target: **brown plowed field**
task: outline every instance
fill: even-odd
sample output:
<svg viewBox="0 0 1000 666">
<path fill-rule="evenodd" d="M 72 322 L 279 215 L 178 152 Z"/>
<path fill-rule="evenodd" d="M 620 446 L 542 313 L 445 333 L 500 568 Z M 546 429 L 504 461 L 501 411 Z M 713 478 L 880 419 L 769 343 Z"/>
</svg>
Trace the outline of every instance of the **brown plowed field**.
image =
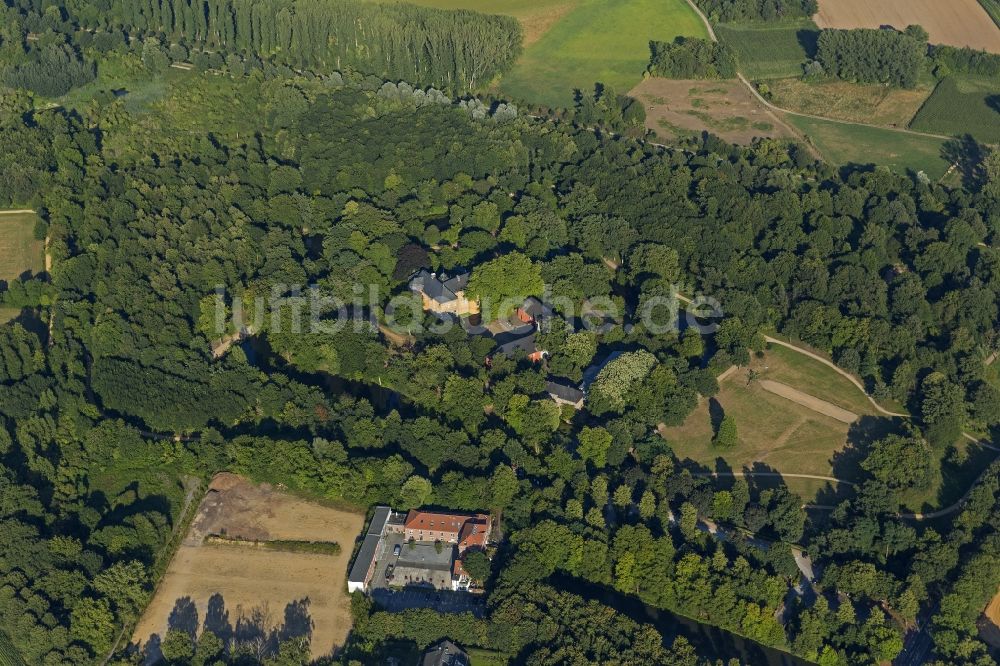
<svg viewBox="0 0 1000 666">
<path fill-rule="evenodd" d="M 900 30 L 911 24 L 920 24 L 929 34 L 931 43 L 970 47 L 1000 54 L 1000 30 L 977 0 L 819 0 L 819 11 L 814 19 L 819 28 L 878 28 L 888 24 Z"/>
</svg>

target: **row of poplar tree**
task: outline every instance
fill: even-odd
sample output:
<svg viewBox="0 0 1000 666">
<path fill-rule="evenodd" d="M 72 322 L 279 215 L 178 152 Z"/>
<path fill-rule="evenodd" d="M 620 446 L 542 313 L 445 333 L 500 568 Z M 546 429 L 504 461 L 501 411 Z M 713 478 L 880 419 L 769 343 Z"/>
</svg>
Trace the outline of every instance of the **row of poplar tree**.
<svg viewBox="0 0 1000 666">
<path fill-rule="evenodd" d="M 350 0 L 324 1 L 310 0 L 115 0 L 112 5 L 111 18 L 134 31 L 163 33 L 169 37 L 209 49 L 255 55 L 305 69 L 322 70 L 354 69 L 392 79 L 468 91 L 481 86 L 511 67 L 521 50 L 522 32 L 519 22 L 510 17 L 466 11 L 448 11 L 405 4 L 381 4 Z"/>
</svg>

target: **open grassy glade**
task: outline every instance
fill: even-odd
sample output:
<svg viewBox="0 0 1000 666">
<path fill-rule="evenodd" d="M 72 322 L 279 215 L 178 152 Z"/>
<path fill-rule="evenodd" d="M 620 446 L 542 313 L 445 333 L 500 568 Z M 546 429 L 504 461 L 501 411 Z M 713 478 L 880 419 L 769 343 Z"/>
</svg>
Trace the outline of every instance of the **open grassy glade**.
<svg viewBox="0 0 1000 666">
<path fill-rule="evenodd" d="M 787 120 L 803 132 L 824 156 L 833 163 L 842 165 L 853 164 L 861 165 L 870 164 L 885 166 L 900 172 L 913 171 L 922 171 L 933 180 L 941 179 L 951 164 L 942 156 L 945 140 L 859 124 L 849 124 L 830 120 L 786 114 Z"/>
<path fill-rule="evenodd" d="M 861 431 L 883 420 L 863 419 L 858 424 L 848 424 L 775 394 L 764 387 L 761 380 L 781 382 L 811 396 L 855 412 L 860 418 L 871 413 L 871 406 L 856 387 L 827 367 L 794 351 L 775 348 L 752 360 L 750 367 L 731 372 L 720 384 L 720 392 L 715 398 L 703 401 L 681 426 L 662 429 L 661 433 L 681 460 L 688 459 L 705 467 L 707 471 L 759 471 L 843 478 L 844 470 L 834 466 L 834 458 L 848 446 L 850 440 L 861 436 Z M 722 450 L 712 445 L 714 429 L 722 414 L 732 416 L 737 423 L 739 442 L 733 449 Z M 812 490 L 813 496 L 802 496 L 805 501 L 814 501 L 816 491 L 827 488 L 829 482 L 810 480 L 809 484 L 795 483 L 798 489 Z M 851 482 L 855 474 L 845 478 Z M 748 373 L 753 370 L 754 380 Z"/>
<path fill-rule="evenodd" d="M 855 484 L 866 476 L 860 467 L 870 443 L 891 433 L 904 431 L 904 419 L 879 416 L 863 392 L 841 375 L 813 359 L 786 348 L 774 346 L 747 367 L 731 372 L 720 382 L 720 393 L 712 400 L 703 400 L 681 426 L 660 429 L 662 435 L 680 459 L 705 472 L 753 473 L 754 483 L 761 487 L 784 485 L 801 496 L 805 503 L 830 504 L 854 493 L 852 485 L 819 478 L 802 478 L 797 475 L 831 477 Z M 899 493 L 900 507 L 913 512 L 933 511 L 957 501 L 997 453 L 964 438 L 945 450 L 935 451 L 937 472 L 929 486 Z M 802 393 L 858 415 L 857 420 L 849 424 L 781 396 L 768 389 L 768 382 L 779 382 Z M 733 449 L 722 450 L 712 444 L 715 426 L 724 415 L 735 418 L 740 439 Z"/>
<path fill-rule="evenodd" d="M 34 213 L 7 213 L 0 211 L 0 280 L 8 281 L 26 274 L 36 274 L 44 271 L 44 242 L 34 237 L 37 218 Z"/>
</svg>

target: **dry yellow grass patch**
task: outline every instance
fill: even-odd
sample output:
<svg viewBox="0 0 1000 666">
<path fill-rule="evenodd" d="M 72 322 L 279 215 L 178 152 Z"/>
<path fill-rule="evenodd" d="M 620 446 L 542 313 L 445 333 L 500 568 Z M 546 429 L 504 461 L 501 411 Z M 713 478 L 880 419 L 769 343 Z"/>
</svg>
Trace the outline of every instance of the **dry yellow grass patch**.
<svg viewBox="0 0 1000 666">
<path fill-rule="evenodd" d="M 933 91 L 933 86 L 922 85 L 912 90 L 907 90 L 878 85 L 865 85 L 839 81 L 808 83 L 796 78 L 789 78 L 766 82 L 773 95 L 773 103 L 785 109 L 842 120 L 894 127 L 906 127 Z"/>
<path fill-rule="evenodd" d="M 355 540 L 362 530 L 365 516 L 304 500 L 266 484 L 256 484 L 233 474 L 221 474 L 212 483 L 183 542 L 176 553 L 134 633 L 133 642 L 145 647 L 154 636 L 163 637 L 171 623 L 171 615 L 180 600 L 190 600 L 196 608 L 199 631 L 204 624 L 211 597 L 221 595 L 232 628 L 242 621 L 257 624 L 266 633 L 283 629 L 287 612 L 303 602 L 312 624 L 311 645 L 314 659 L 326 655 L 344 643 L 351 627 L 350 603 L 346 588 L 346 575 Z M 210 533 L 259 540 L 333 541 L 342 544 L 340 555 L 288 552 L 203 543 Z"/>
</svg>

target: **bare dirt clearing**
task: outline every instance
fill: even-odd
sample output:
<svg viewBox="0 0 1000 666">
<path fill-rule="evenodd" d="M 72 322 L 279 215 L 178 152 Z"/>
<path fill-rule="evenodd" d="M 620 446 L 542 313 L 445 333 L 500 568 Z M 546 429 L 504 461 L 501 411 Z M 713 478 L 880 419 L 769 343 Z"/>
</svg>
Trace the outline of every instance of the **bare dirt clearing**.
<svg viewBox="0 0 1000 666">
<path fill-rule="evenodd" d="M 737 81 L 676 80 L 657 78 L 647 78 L 630 91 L 630 95 L 642 101 L 646 108 L 646 127 L 665 138 L 676 138 L 683 135 L 708 131 L 729 142 L 748 144 L 756 137 L 791 138 L 797 136 L 783 121 L 756 100 L 744 86 Z"/>
<path fill-rule="evenodd" d="M 1000 648 L 1000 591 L 998 591 L 991 601 L 978 623 L 980 637 L 995 648 Z"/>
<path fill-rule="evenodd" d="M 819 28 L 878 28 L 885 25 L 890 25 L 900 30 L 911 24 L 918 24 L 924 27 L 929 34 L 931 43 L 970 47 L 1000 53 L 1000 30 L 977 0 L 851 0 L 819 0 L 819 11 L 814 19 Z"/>
<path fill-rule="evenodd" d="M 345 641 L 351 626 L 350 608 L 345 579 L 355 540 L 363 529 L 363 514 L 326 507 L 297 497 L 266 484 L 257 485 L 233 474 L 221 474 L 214 479 L 184 539 L 131 639 L 142 646 L 156 645 L 170 627 L 200 632 L 206 626 L 235 640 L 259 640 L 273 643 L 275 638 L 310 634 L 313 657 L 328 655 Z M 343 547 L 339 555 L 275 551 L 236 546 L 204 544 L 205 537 L 214 534 L 257 540 L 334 541 Z"/>
<path fill-rule="evenodd" d="M 761 386 L 766 390 L 812 410 L 848 424 L 855 422 L 859 417 L 854 413 L 836 406 L 829 402 L 805 393 L 785 384 L 769 380 L 760 380 Z"/>
</svg>

